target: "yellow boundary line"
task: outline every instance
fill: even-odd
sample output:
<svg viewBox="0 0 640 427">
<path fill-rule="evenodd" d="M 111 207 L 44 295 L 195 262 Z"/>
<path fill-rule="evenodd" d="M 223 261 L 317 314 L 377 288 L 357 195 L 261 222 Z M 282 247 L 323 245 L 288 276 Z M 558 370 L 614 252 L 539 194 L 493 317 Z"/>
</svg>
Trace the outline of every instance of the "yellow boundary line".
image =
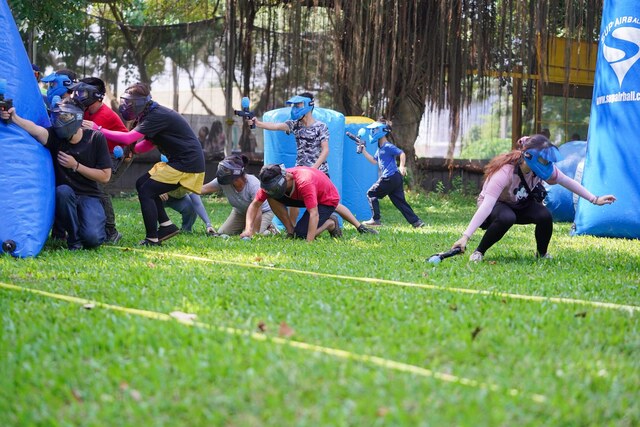
<svg viewBox="0 0 640 427">
<path fill-rule="evenodd" d="M 292 273 L 311 276 L 355 281 L 376 284 L 383 284 L 432 290 L 455 293 L 499 297 L 518 300 L 589 306 L 600 308 L 626 311 L 632 314 L 640 311 L 640 306 L 628 305 L 560 297 L 550 297 L 499 292 L 455 287 L 447 287 L 436 285 L 363 277 L 309 271 L 234 261 L 219 260 L 189 255 L 148 251 L 132 248 L 105 246 L 112 248 L 138 252 L 163 257 L 176 257 L 191 260 L 260 269 L 274 271 Z"/>
<path fill-rule="evenodd" d="M 163 313 L 114 305 L 67 295 L 54 293 L 0 282 L 0 287 L 9 290 L 27 292 L 38 295 L 81 305 L 91 304 L 98 307 L 155 320 L 168 321 L 173 320 L 185 325 L 225 333 L 230 335 L 245 336 L 260 341 L 271 342 L 299 349 L 327 355 L 346 360 L 360 362 L 397 371 L 435 379 L 443 381 L 496 392 L 504 391 L 510 396 L 525 396 L 537 403 L 543 403 L 547 400 L 546 396 L 539 394 L 526 395 L 515 388 L 503 389 L 497 385 L 435 371 L 417 366 L 391 360 L 380 357 L 354 353 L 344 350 L 316 345 L 277 337 L 268 336 L 256 332 L 252 332 L 240 329 L 213 325 L 188 319 L 175 317 Z"/>
</svg>

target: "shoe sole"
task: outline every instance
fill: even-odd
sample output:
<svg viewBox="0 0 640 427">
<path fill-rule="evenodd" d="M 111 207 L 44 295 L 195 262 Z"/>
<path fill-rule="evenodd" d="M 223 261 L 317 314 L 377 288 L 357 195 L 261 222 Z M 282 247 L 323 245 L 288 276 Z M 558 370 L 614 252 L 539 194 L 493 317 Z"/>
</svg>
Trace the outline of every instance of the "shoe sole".
<svg viewBox="0 0 640 427">
<path fill-rule="evenodd" d="M 170 238 L 171 238 L 180 233 L 180 231 L 179 229 L 163 237 L 158 239 L 161 243 L 162 242 Z"/>
</svg>

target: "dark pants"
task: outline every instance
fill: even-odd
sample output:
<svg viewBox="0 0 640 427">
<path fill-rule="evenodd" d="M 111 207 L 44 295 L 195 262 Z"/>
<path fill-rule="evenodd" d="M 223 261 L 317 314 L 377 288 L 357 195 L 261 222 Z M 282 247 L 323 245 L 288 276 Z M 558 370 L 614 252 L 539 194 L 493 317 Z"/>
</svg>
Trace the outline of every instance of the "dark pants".
<svg viewBox="0 0 640 427">
<path fill-rule="evenodd" d="M 553 221 L 550 211 L 542 204 L 528 199 L 521 207 L 514 208 L 502 202 L 498 201 L 494 207 L 490 215 L 481 226 L 486 231 L 480 242 L 479 246 L 476 250 L 484 254 L 487 250 L 502 238 L 512 225 L 517 224 L 535 224 L 535 235 L 537 250 L 538 254 L 542 256 L 547 253 L 549 243 L 551 239 L 553 230 Z"/>
<path fill-rule="evenodd" d="M 152 179 L 147 172 L 136 181 L 136 190 L 137 188 L 147 238 L 157 238 L 158 224 L 169 221 L 169 217 L 166 213 L 163 203 L 159 196 L 164 193 L 167 193 L 180 187 L 180 184 L 168 184 L 159 182 Z"/>
<path fill-rule="evenodd" d="M 100 187 L 103 192 L 100 197 L 100 199 L 104 209 L 106 217 L 105 232 L 106 230 L 107 239 L 114 237 L 117 233 L 115 218 L 115 213 L 112 204 L 111 196 L 108 193 L 110 186 L 117 181 L 128 168 L 130 166 L 132 159 L 130 158 L 123 158 L 117 159 L 112 156 L 112 165 L 113 165 L 111 178 L 108 184 L 100 185 Z"/>
<path fill-rule="evenodd" d="M 309 211 L 305 209 L 305 211 L 301 218 L 299 219 L 294 228 L 294 234 L 296 238 L 306 239 L 308 231 L 309 223 Z M 318 216 L 319 214 L 318 227 L 324 224 L 335 211 L 335 207 L 331 206 L 323 205 L 318 205 Z"/>
<path fill-rule="evenodd" d="M 191 232 L 198 215 L 188 194 L 187 196 L 180 198 L 176 198 L 169 196 L 168 200 L 165 202 L 166 206 L 167 206 L 180 213 L 182 217 L 182 222 L 181 229 L 187 232 Z"/>
<path fill-rule="evenodd" d="M 367 195 L 374 220 L 381 220 L 379 204 L 379 200 L 387 196 L 410 224 L 414 224 L 421 220 L 414 212 L 408 203 L 405 198 L 403 184 L 403 178 L 400 172 L 397 172 L 393 175 L 386 178 L 381 178 L 368 190 Z"/>
<path fill-rule="evenodd" d="M 69 249 L 76 249 L 97 247 L 105 241 L 106 236 L 105 231 L 105 213 L 99 197 L 93 196 L 77 195 L 71 187 L 67 185 L 61 185 L 56 188 L 56 199 L 55 218 L 59 225 L 68 233 L 67 242 Z"/>
<path fill-rule="evenodd" d="M 106 234 L 109 239 L 117 233 L 115 218 L 115 213 L 112 204 L 111 196 L 105 192 L 103 187 L 103 191 L 100 196 L 100 200 L 104 210 L 106 216 L 105 229 Z"/>
</svg>

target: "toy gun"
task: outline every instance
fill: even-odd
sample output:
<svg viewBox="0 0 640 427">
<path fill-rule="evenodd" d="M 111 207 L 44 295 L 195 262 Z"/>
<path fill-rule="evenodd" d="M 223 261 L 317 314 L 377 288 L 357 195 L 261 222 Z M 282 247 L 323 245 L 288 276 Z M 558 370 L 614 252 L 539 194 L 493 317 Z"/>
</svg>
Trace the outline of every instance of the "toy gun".
<svg viewBox="0 0 640 427">
<path fill-rule="evenodd" d="M 350 132 L 346 132 L 346 135 L 351 139 L 357 144 L 357 153 L 360 154 L 362 153 L 364 149 L 366 144 L 365 143 L 362 139 L 355 135 Z"/>
<path fill-rule="evenodd" d="M 13 107 L 13 103 L 12 99 L 5 99 L 6 81 L 6 79 L 0 79 L 0 111 L 7 111 L 11 108 Z M 6 123 L 9 123 L 9 119 L 5 120 L 2 120 Z"/>
<path fill-rule="evenodd" d="M 442 260 L 459 254 L 462 253 L 462 249 L 460 247 L 456 247 L 444 252 L 435 254 L 428 258 L 427 262 L 437 264 L 441 262 Z"/>
<path fill-rule="evenodd" d="M 247 119 L 251 120 L 255 117 L 255 113 L 249 110 L 250 102 L 249 98 L 247 97 L 243 97 L 241 101 L 241 104 L 242 110 L 234 110 L 235 115 L 236 115 L 243 118 L 243 119 Z M 256 125 L 252 123 L 250 127 L 251 129 L 255 129 Z"/>
</svg>

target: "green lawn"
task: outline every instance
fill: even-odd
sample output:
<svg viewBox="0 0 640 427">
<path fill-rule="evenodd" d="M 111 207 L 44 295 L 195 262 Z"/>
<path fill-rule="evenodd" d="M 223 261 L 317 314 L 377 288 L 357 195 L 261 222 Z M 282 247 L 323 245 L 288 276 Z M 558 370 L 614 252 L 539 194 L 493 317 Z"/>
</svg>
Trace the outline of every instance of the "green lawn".
<svg viewBox="0 0 640 427">
<path fill-rule="evenodd" d="M 4 426 L 54 425 L 121 426 L 213 426 L 343 426 L 404 425 L 409 426 L 640 425 L 640 241 L 569 236 L 569 224 L 556 224 L 550 250 L 555 259 L 536 261 L 532 226 L 517 226 L 477 264 L 468 264 L 468 253 L 435 265 L 424 262 L 430 254 L 447 249 L 462 233 L 475 208 L 470 197 L 409 194 L 410 203 L 428 226 L 415 231 L 385 199 L 382 203 L 384 225 L 379 236 L 361 236 L 349 225 L 340 241 L 324 236 L 312 244 L 278 237 L 259 237 L 249 241 L 205 237 L 203 223 L 198 219 L 194 233 L 178 235 L 159 248 L 137 249 L 136 242 L 145 236 L 136 197 L 114 199 L 120 231 L 126 236 L 118 246 L 71 253 L 50 242 L 36 259 L 0 258 L 0 423 Z M 220 198 L 205 199 L 215 225 L 220 225 L 230 210 Z M 168 315 L 175 311 L 197 315 L 194 320 Z M 476 247 L 481 231 L 470 241 L 469 250 Z"/>
</svg>

